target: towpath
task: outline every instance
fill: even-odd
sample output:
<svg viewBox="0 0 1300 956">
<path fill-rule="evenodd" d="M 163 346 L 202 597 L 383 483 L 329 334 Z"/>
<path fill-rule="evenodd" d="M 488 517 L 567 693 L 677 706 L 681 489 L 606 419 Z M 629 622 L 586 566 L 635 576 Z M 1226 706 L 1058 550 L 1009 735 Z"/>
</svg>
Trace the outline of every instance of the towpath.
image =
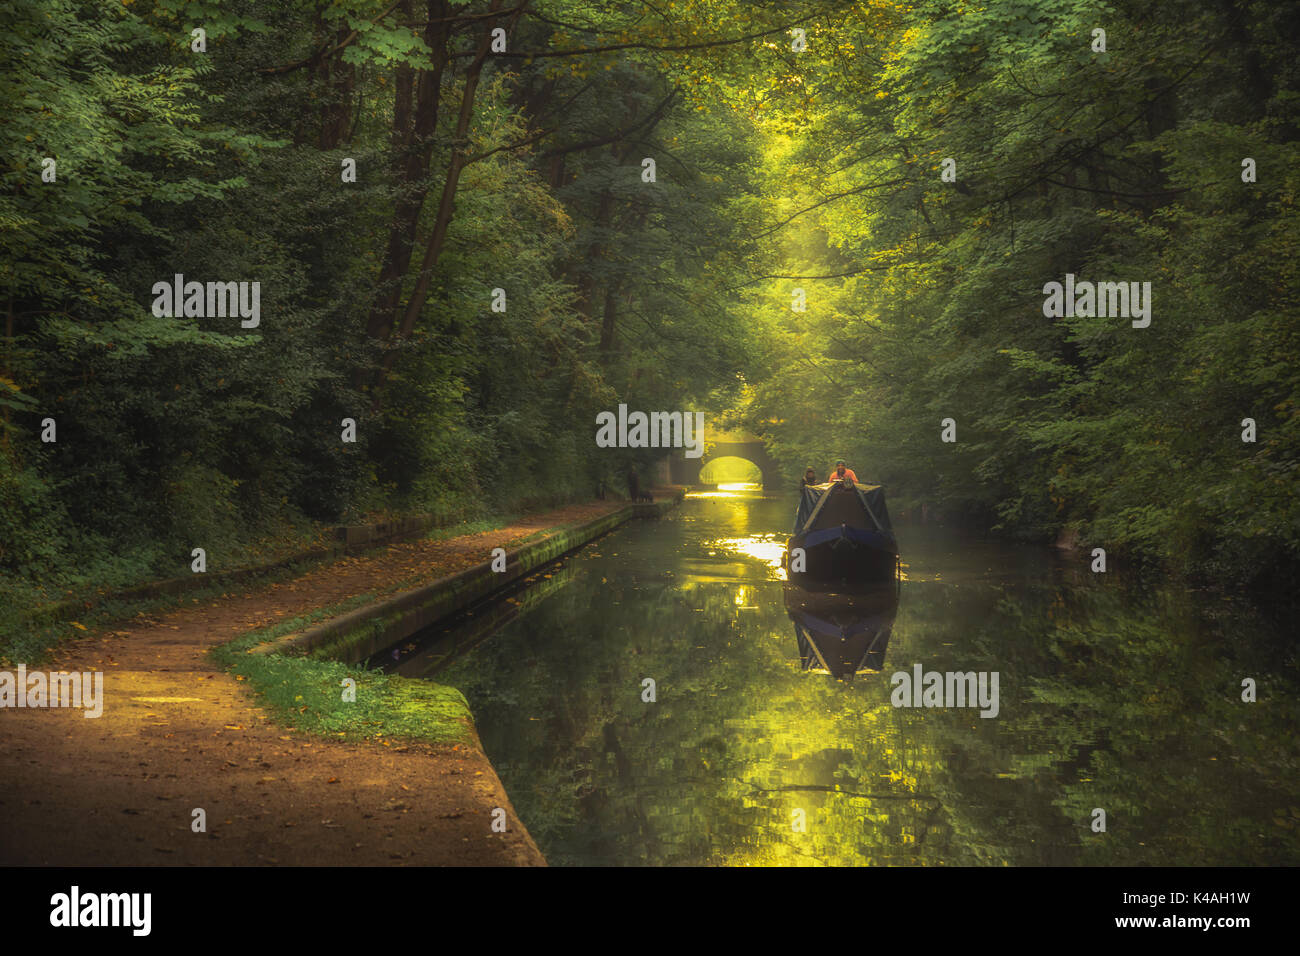
<svg viewBox="0 0 1300 956">
<path fill-rule="evenodd" d="M 75 865 L 544 865 L 544 859 L 518 819 L 493 768 L 477 744 L 438 746 L 410 741 L 338 741 L 285 728 L 261 710 L 247 687 L 212 661 L 206 651 L 237 636 L 403 579 L 433 580 L 487 560 L 491 549 L 622 507 L 622 501 L 596 501 L 526 517 L 500 529 L 448 539 L 411 541 L 314 568 L 289 581 L 265 584 L 116 626 L 62 645 L 38 670 L 105 671 L 104 716 L 89 720 L 77 709 L 4 709 L 0 720 L 0 864 Z M 500 806 L 509 815 L 506 833 L 491 833 L 491 811 Z M 192 809 L 206 811 L 207 833 L 191 831 Z"/>
</svg>

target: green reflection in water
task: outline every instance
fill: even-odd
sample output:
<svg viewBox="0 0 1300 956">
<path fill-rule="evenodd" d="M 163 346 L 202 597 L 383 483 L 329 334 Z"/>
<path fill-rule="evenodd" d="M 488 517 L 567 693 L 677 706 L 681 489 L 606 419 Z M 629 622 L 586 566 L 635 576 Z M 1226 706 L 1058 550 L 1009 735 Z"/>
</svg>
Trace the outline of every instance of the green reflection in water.
<svg viewBox="0 0 1300 956">
<path fill-rule="evenodd" d="M 1078 573 L 1044 550 L 958 540 L 939 531 L 901 529 L 906 576 L 882 661 L 844 681 L 807 669 L 784 599 L 778 553 L 795 504 L 789 499 L 713 495 L 690 500 L 670 518 L 630 525 L 570 558 L 560 583 L 451 665 L 427 644 L 397 667 L 404 673 L 433 676 L 466 692 L 486 747 L 521 817 L 552 864 L 830 864 L 834 865 L 1225 864 L 1300 863 L 1294 651 L 1247 607 L 1197 608 L 1186 593 L 1127 589 L 1117 577 Z M 1000 713 L 986 720 L 976 710 L 893 708 L 889 676 L 917 663 L 932 671 L 999 671 Z M 1240 702 L 1241 678 L 1257 680 L 1260 703 Z M 1090 832 L 1092 808 L 1107 810 L 1108 833 Z M 657 702 L 641 701 L 644 678 L 656 681 Z"/>
</svg>

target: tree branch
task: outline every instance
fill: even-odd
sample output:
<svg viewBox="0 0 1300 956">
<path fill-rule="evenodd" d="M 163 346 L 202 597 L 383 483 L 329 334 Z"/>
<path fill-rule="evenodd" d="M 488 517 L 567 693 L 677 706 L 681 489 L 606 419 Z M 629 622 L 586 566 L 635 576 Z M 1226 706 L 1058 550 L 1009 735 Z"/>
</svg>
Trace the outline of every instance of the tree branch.
<svg viewBox="0 0 1300 956">
<path fill-rule="evenodd" d="M 360 33 L 359 29 L 354 29 L 346 38 L 331 49 L 327 45 L 305 59 L 292 63 L 274 67 L 258 68 L 257 73 L 263 75 L 270 75 L 290 72 L 313 64 L 328 56 L 335 54 L 356 40 Z M 397 0 L 377 16 L 371 19 L 370 23 L 376 23 L 392 13 L 400 4 L 402 0 Z"/>
<path fill-rule="evenodd" d="M 794 26 L 816 18 L 814 14 L 781 27 L 741 36 L 690 43 L 678 44 L 653 44 L 642 42 L 630 42 L 599 47 L 583 48 L 573 48 L 556 51 L 531 51 L 498 53 L 493 56 L 529 59 L 576 56 L 633 49 L 669 52 L 711 48 L 745 42 L 750 40 L 786 32 Z M 463 51 L 451 55 L 455 57 L 465 57 L 474 55 L 473 51 Z"/>
</svg>

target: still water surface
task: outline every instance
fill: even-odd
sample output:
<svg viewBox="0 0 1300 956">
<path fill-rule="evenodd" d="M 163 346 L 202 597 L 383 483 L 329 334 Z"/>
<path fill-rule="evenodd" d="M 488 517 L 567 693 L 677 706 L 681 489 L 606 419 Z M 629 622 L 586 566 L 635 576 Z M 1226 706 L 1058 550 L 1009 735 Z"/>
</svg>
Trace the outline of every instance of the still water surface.
<svg viewBox="0 0 1300 956">
<path fill-rule="evenodd" d="M 1300 754 L 1296 745 L 1298 672 L 1294 642 L 1246 604 L 1124 582 L 1118 574 L 1091 574 L 1087 558 L 993 541 L 967 540 L 935 527 L 898 529 L 905 578 L 894 594 L 836 602 L 810 601 L 783 583 L 780 558 L 796 499 L 724 492 L 694 495 L 664 519 L 632 522 L 546 570 L 529 589 L 466 622 L 426 635 L 388 669 L 457 686 L 468 698 L 484 745 L 524 823 L 552 865 L 809 864 L 855 865 L 1218 864 L 1300 863 Z M 978 708 L 895 708 L 891 675 L 922 671 L 998 673 L 997 717 L 982 718 Z M 1259 702 L 1241 701 L 1244 678 L 1257 682 Z M 1096 808 L 1105 810 L 1105 832 L 1092 831 Z"/>
</svg>

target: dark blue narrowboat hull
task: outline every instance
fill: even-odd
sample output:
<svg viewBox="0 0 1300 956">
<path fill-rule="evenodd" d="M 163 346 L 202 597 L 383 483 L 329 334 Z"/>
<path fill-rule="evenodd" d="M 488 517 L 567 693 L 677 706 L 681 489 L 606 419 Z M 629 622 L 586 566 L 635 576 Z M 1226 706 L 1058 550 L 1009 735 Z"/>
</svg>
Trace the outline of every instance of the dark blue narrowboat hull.
<svg viewBox="0 0 1300 956">
<path fill-rule="evenodd" d="M 787 552 L 787 573 L 790 582 L 812 591 L 849 590 L 877 585 L 895 580 L 898 573 L 898 546 L 892 533 L 841 525 L 837 527 L 811 531 L 790 537 Z M 794 570 L 799 564 L 793 557 L 797 548 L 804 550 L 803 571 Z"/>
</svg>

